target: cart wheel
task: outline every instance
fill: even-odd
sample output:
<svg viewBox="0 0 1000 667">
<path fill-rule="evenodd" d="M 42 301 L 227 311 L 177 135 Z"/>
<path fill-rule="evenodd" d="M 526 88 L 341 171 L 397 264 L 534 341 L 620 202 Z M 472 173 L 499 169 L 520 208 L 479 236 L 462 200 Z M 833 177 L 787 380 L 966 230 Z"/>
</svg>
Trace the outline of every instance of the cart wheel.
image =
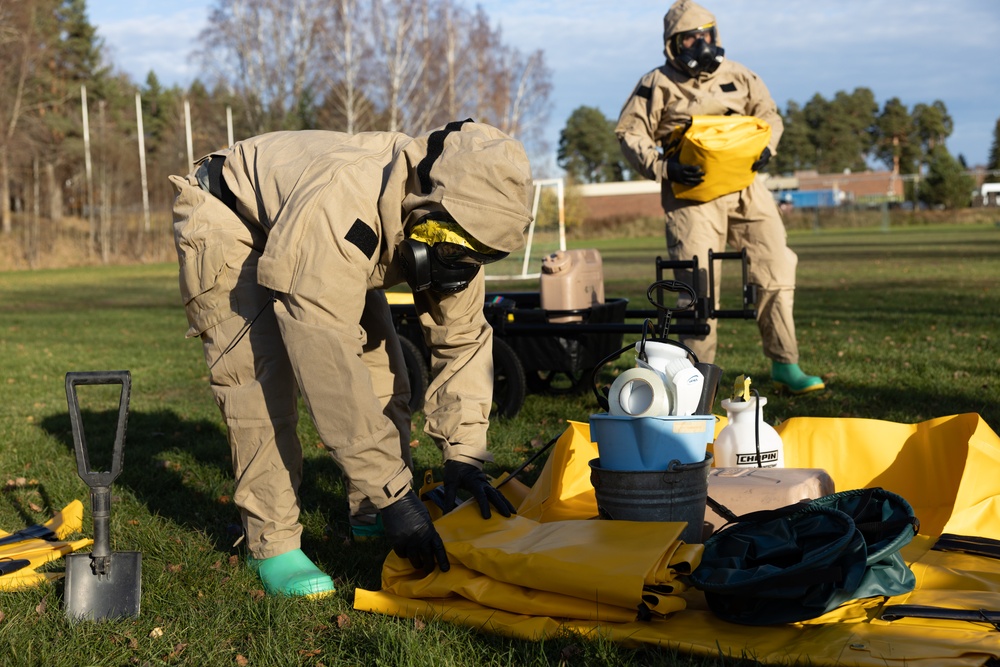
<svg viewBox="0 0 1000 667">
<path fill-rule="evenodd" d="M 429 372 L 427 364 L 418 346 L 405 336 L 399 336 L 411 391 L 409 406 L 412 413 L 423 408 L 425 394 L 428 386 L 429 378 Z"/>
<path fill-rule="evenodd" d="M 494 379 L 493 404 L 491 412 L 491 416 L 501 419 L 516 417 L 524 403 L 526 392 L 526 380 L 523 366 L 511 346 L 499 338 L 493 337 Z"/>
<path fill-rule="evenodd" d="M 582 393 L 588 388 L 588 384 L 593 372 L 593 368 L 577 372 L 570 372 L 543 370 L 539 370 L 530 374 L 528 382 L 529 389 L 536 393 L 542 393 L 556 395 L 577 395 Z"/>
</svg>

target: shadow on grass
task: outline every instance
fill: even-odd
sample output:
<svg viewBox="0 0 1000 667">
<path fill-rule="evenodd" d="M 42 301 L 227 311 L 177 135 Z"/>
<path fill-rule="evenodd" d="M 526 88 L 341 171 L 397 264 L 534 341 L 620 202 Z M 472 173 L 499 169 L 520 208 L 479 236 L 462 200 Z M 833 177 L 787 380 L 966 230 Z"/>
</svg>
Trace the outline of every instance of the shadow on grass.
<svg viewBox="0 0 1000 667">
<path fill-rule="evenodd" d="M 13 533 L 21 529 L 21 523 L 26 528 L 36 523 L 37 507 L 40 506 L 48 514 L 54 514 L 59 508 L 55 506 L 45 485 L 33 480 L 29 482 L 25 481 L 21 484 L 17 484 L 13 487 L 9 485 L 2 491 L 3 501 L 11 506 L 21 519 L 20 523 L 13 527 L 7 527 L 7 530 Z M 36 493 L 41 503 L 26 500 Z M 36 505 L 33 509 L 32 504 Z"/>
<path fill-rule="evenodd" d="M 992 400 L 996 392 L 995 388 L 988 386 L 964 386 L 960 384 L 944 387 L 933 393 L 922 393 L 906 387 L 880 384 L 863 384 L 834 378 L 827 380 L 827 390 L 798 396 L 775 391 L 768 385 L 766 394 L 768 398 L 766 418 L 770 421 L 787 419 L 795 416 L 872 419 L 902 423 L 916 423 L 936 418 L 969 413 L 979 414 L 993 429 L 1000 425 L 996 423 L 1000 416 Z"/>
<path fill-rule="evenodd" d="M 186 420 L 169 409 L 155 412 L 129 412 L 121 473 L 111 486 L 127 488 L 151 513 L 164 517 L 187 529 L 203 533 L 218 551 L 229 552 L 242 533 L 238 510 L 232 500 L 234 485 L 227 438 L 216 423 L 205 420 Z M 308 457 L 300 493 L 303 515 L 317 512 L 328 518 L 341 515 L 346 526 L 346 502 L 340 470 L 328 456 Z M 92 470 L 109 470 L 117 425 L 118 411 L 81 410 L 81 418 Z M 41 424 L 42 428 L 65 445 L 74 454 L 74 444 L 68 411 L 47 417 Z M 311 520 L 303 535 L 303 543 L 329 540 L 324 534 L 330 526 L 318 526 Z"/>
</svg>

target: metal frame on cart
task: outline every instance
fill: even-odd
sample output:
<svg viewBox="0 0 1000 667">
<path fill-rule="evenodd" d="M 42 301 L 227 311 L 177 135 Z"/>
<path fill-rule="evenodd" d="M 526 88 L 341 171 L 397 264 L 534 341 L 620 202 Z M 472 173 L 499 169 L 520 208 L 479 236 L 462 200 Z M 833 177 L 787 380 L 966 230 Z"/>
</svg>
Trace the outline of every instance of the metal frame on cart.
<svg viewBox="0 0 1000 667">
<path fill-rule="evenodd" d="M 594 368 L 606 355 L 620 348 L 624 334 L 642 334 L 645 320 L 656 320 L 658 330 L 665 331 L 663 309 L 627 309 L 628 299 L 612 298 L 586 309 L 548 310 L 540 308 L 540 292 L 492 292 L 487 294 L 483 310 L 494 331 L 494 417 L 509 418 L 518 414 L 528 393 L 576 393 L 584 390 Z M 716 253 L 709 251 L 706 290 L 702 290 L 702 274 L 697 257 L 690 260 L 668 260 L 656 257 L 656 280 L 662 281 L 666 270 L 691 271 L 693 291 L 699 296 L 692 308 L 671 313 L 669 331 L 673 334 L 704 335 L 710 332 L 712 319 L 752 319 L 756 317 L 756 286 L 749 283 L 749 261 L 745 251 Z M 420 410 L 429 380 L 428 372 L 430 353 L 424 342 L 413 303 L 390 305 L 395 327 L 401 338 L 411 384 L 411 409 Z M 716 262 L 740 260 L 742 269 L 741 308 L 719 310 L 715 284 Z M 580 321 L 554 323 L 549 320 L 577 316 Z"/>
</svg>

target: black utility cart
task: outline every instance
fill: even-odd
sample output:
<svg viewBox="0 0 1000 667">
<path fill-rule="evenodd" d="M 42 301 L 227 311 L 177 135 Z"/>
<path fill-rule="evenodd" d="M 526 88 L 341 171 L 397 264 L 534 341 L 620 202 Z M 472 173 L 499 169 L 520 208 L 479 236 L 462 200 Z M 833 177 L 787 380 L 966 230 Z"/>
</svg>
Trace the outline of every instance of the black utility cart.
<svg viewBox="0 0 1000 667">
<path fill-rule="evenodd" d="M 494 398 L 491 417 L 510 418 L 518 414 L 528 393 L 576 393 L 588 390 L 593 370 L 606 356 L 621 348 L 624 334 L 641 334 L 646 320 L 653 320 L 662 331 L 665 318 L 671 318 L 668 329 L 673 333 L 708 333 L 710 319 L 755 318 L 755 289 L 748 282 L 748 260 L 744 252 L 710 253 L 706 290 L 701 290 L 697 258 L 689 261 L 673 261 L 656 257 L 656 283 L 663 282 L 665 270 L 691 269 L 694 277 L 692 288 L 695 294 L 705 294 L 694 302 L 672 307 L 663 307 L 665 295 L 660 291 L 652 309 L 629 310 L 627 298 L 611 298 L 585 309 L 567 310 L 542 310 L 540 292 L 491 292 L 486 295 L 483 312 L 494 331 Z M 411 387 L 410 409 L 421 410 L 429 378 L 429 351 L 424 342 L 413 303 L 390 303 L 395 328 L 400 335 Z M 720 310 L 714 306 L 720 302 L 714 292 L 714 273 L 716 262 L 735 259 L 742 264 L 742 309 Z"/>
</svg>

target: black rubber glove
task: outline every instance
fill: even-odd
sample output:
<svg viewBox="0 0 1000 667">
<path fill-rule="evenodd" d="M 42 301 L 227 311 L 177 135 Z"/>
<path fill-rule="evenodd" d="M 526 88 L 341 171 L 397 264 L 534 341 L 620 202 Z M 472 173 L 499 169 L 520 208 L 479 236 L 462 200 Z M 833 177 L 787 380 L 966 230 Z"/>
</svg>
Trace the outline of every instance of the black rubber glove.
<svg viewBox="0 0 1000 667">
<path fill-rule="evenodd" d="M 700 166 L 694 165 L 682 164 L 675 156 L 667 159 L 666 171 L 668 180 L 671 182 L 687 186 L 695 186 L 701 184 L 704 179 L 704 171 Z"/>
<path fill-rule="evenodd" d="M 516 508 L 503 496 L 501 492 L 492 486 L 484 472 L 473 465 L 457 461 L 446 461 L 444 467 L 444 475 L 443 484 L 445 492 L 444 505 L 449 508 L 454 508 L 458 490 L 463 489 L 471 493 L 478 503 L 483 519 L 491 518 L 490 503 L 503 517 L 510 517 Z"/>
<path fill-rule="evenodd" d="M 430 572 L 437 563 L 443 573 L 451 568 L 443 542 L 433 525 L 429 513 L 414 491 L 411 490 L 391 505 L 381 510 L 386 536 L 398 556 L 409 559 L 415 568 Z"/>
<path fill-rule="evenodd" d="M 772 154 L 769 148 L 765 147 L 758 159 L 751 165 L 751 171 L 756 172 L 767 166 Z"/>
</svg>

